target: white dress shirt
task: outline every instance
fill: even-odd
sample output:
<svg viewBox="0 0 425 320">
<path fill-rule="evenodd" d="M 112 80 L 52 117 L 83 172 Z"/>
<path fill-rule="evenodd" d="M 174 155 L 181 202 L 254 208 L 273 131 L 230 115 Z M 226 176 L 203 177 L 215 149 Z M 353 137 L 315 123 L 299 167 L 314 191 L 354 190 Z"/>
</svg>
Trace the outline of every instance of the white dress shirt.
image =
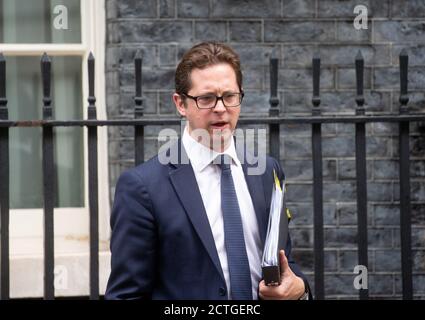
<svg viewBox="0 0 425 320">
<path fill-rule="evenodd" d="M 215 152 L 193 139 L 188 132 L 188 128 L 186 127 L 183 134 L 182 141 L 191 164 L 194 171 L 195 176 L 201 195 L 213 236 L 226 283 L 228 290 L 229 299 L 231 299 L 231 293 L 230 280 L 224 235 L 223 215 L 221 208 L 221 191 L 220 187 L 221 173 L 219 166 L 211 162 L 220 154 L 228 154 L 232 159 L 231 170 L 241 214 L 245 244 L 250 267 L 253 297 L 256 301 L 258 297 L 257 291 L 262 272 L 261 265 L 262 248 L 261 243 L 256 215 L 240 161 L 237 156 L 233 139 L 230 139 L 231 143 L 227 149 L 222 153 Z"/>
</svg>

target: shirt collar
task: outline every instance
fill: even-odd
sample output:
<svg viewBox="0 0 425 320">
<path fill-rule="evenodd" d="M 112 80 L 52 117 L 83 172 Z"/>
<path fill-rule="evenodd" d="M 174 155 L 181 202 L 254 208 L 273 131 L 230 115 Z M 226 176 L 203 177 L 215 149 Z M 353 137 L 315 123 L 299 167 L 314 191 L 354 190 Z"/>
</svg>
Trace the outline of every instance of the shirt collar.
<svg viewBox="0 0 425 320">
<path fill-rule="evenodd" d="M 239 167 L 241 164 L 237 156 L 233 137 L 232 136 L 230 144 L 224 152 L 220 153 L 213 150 L 198 142 L 190 135 L 188 131 L 188 127 L 186 126 L 183 134 L 182 141 L 187 154 L 189 158 L 193 168 L 198 172 L 203 171 L 217 156 L 221 154 L 225 154 L 231 157 L 234 163 Z"/>
</svg>

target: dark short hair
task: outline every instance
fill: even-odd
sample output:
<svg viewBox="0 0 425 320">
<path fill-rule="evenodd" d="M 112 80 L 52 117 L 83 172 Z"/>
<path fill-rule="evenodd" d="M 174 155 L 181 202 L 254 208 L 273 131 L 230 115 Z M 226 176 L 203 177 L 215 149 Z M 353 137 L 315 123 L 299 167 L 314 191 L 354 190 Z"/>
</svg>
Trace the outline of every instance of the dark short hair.
<svg viewBox="0 0 425 320">
<path fill-rule="evenodd" d="M 175 91 L 179 94 L 187 94 L 191 87 L 190 76 L 193 69 L 203 69 L 210 66 L 222 63 L 226 63 L 230 65 L 235 72 L 238 85 L 240 91 L 242 88 L 242 75 L 240 61 L 238 54 L 231 48 L 225 44 L 213 42 L 204 42 L 194 46 L 185 53 L 177 67 L 175 75 Z"/>
</svg>

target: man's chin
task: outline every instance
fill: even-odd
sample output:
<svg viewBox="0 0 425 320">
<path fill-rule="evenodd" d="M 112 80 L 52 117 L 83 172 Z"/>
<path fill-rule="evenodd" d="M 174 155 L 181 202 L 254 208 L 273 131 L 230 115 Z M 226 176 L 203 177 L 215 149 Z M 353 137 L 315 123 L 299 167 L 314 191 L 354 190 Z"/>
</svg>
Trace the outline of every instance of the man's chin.
<svg viewBox="0 0 425 320">
<path fill-rule="evenodd" d="M 223 127 L 225 128 L 214 128 L 210 129 L 210 135 L 213 137 L 229 137 L 232 135 L 233 131 L 232 129 L 228 127 Z"/>
<path fill-rule="evenodd" d="M 219 130 L 214 129 L 212 133 L 211 132 L 211 137 L 212 149 L 213 149 L 220 152 L 225 150 L 228 146 L 232 137 L 232 132 L 231 130 L 226 128 L 227 129 Z"/>
</svg>

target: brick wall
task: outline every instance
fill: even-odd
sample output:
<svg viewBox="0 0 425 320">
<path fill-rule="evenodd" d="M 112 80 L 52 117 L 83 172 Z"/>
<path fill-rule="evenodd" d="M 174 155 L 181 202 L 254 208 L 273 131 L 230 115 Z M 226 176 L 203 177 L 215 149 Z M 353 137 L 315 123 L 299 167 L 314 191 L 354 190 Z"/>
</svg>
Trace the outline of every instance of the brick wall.
<svg viewBox="0 0 425 320">
<path fill-rule="evenodd" d="M 282 114 L 311 114 L 311 59 L 314 51 L 318 51 L 322 58 L 321 81 L 322 112 L 354 113 L 355 105 L 355 74 L 353 66 L 355 56 L 360 49 L 365 59 L 365 87 L 366 111 L 371 112 L 398 112 L 398 53 L 405 47 L 409 54 L 409 106 L 413 112 L 425 112 L 425 2 L 421 0 L 338 0 L 107 0 L 107 106 L 109 119 L 132 118 L 134 105 L 132 99 L 134 92 L 133 59 L 138 48 L 143 52 L 143 87 L 145 114 L 176 115 L 171 100 L 175 66 L 185 50 L 201 40 L 215 40 L 230 43 L 241 56 L 244 75 L 244 88 L 247 94 L 242 110 L 243 114 L 268 114 L 269 84 L 268 63 L 271 56 L 280 58 L 279 73 L 280 108 Z M 369 261 L 369 293 L 374 298 L 401 298 L 399 216 L 398 151 L 397 125 L 385 123 L 367 124 L 368 213 Z M 324 205 L 325 241 L 325 292 L 327 298 L 357 298 L 358 293 L 353 286 L 353 268 L 357 265 L 356 224 L 356 197 L 354 147 L 354 125 L 328 124 L 323 126 Z M 295 257 L 313 282 L 313 230 L 311 141 L 310 126 L 304 125 L 281 126 L 281 161 L 290 183 L 288 187 L 288 196 L 293 213 L 292 232 Z M 416 123 L 411 126 L 412 237 L 415 298 L 425 298 L 425 128 L 423 123 Z M 124 169 L 134 165 L 133 129 L 109 128 L 111 187 L 112 195 L 117 177 Z M 366 5 L 369 13 L 368 29 L 358 31 L 353 28 L 353 7 L 358 4 Z M 157 149 L 156 135 L 160 128 L 149 126 L 146 130 L 146 158 L 153 156 Z"/>
</svg>

